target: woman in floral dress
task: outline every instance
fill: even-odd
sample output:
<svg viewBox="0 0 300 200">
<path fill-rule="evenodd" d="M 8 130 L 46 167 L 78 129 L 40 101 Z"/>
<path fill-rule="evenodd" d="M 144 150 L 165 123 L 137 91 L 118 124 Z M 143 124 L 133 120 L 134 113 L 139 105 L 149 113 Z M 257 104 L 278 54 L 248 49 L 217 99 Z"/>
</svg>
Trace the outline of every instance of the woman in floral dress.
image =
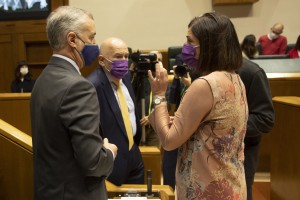
<svg viewBox="0 0 300 200">
<path fill-rule="evenodd" d="M 167 71 L 160 65 L 156 66 L 155 76 L 148 72 L 151 82 L 152 91 L 154 95 L 155 109 L 149 116 L 149 120 L 159 137 L 164 149 L 171 150 L 179 147 L 177 162 L 176 179 L 177 196 L 179 200 L 191 200 L 195 199 L 214 200 L 223 200 L 240 199 L 245 200 L 247 196 L 243 161 L 244 157 L 244 139 L 248 117 L 248 109 L 245 89 L 244 85 L 236 71 L 242 65 L 242 53 L 235 29 L 229 18 L 216 12 L 211 12 L 195 18 L 189 23 L 186 37 L 187 41 L 183 46 L 182 53 L 183 59 L 186 64 L 204 75 L 193 82 L 186 92 L 174 117 L 169 116 L 164 96 L 168 83 Z"/>
</svg>

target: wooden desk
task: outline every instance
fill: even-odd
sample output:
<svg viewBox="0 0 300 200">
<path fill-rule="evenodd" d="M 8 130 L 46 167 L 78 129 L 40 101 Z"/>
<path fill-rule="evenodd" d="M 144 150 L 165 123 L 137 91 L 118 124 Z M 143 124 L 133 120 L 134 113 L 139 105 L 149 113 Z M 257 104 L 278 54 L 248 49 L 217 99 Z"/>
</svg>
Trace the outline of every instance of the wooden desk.
<svg viewBox="0 0 300 200">
<path fill-rule="evenodd" d="M 139 146 L 142 156 L 144 163 L 144 171 L 145 169 L 144 178 L 146 184 L 147 176 L 147 170 L 152 170 L 152 183 L 155 184 L 160 185 L 161 183 L 161 170 L 162 164 L 161 166 L 162 159 L 161 152 L 159 148 L 155 146 Z"/>
<path fill-rule="evenodd" d="M 119 193 L 127 193 L 128 191 L 145 192 L 147 191 L 147 185 L 141 185 L 129 184 L 125 184 L 120 186 L 116 186 L 108 181 L 106 181 L 106 185 L 108 193 L 109 198 L 113 198 Z M 152 191 L 155 192 L 160 192 L 161 198 L 161 200 L 175 200 L 175 195 L 173 191 L 170 186 L 164 185 L 153 185 L 152 187 Z"/>
<path fill-rule="evenodd" d="M 279 97 L 273 97 L 274 106 L 276 111 L 275 124 L 274 131 L 272 132 L 271 145 L 271 199 L 274 200 L 282 200 L 280 199 L 291 200 L 300 199 L 300 158 L 300 153 L 299 149 L 300 145 L 300 131 L 299 127 L 300 111 L 300 97 L 290 96 L 283 96 Z"/>
<path fill-rule="evenodd" d="M 267 76 L 269 81 L 272 94 L 272 97 L 277 96 L 300 96 L 300 72 L 295 72 L 297 73 L 267 73 Z M 266 134 L 263 136 L 260 150 L 259 155 L 259 161 L 257 169 L 258 172 L 270 172 L 271 154 L 271 136 L 272 138 L 275 131 L 276 133 L 276 127 L 274 127 L 270 133 Z M 276 119 L 276 114 L 277 112 L 275 108 L 275 110 L 275 117 Z"/>
<path fill-rule="evenodd" d="M 263 68 L 266 73 L 295 73 L 300 72 L 300 59 L 254 59 L 250 61 L 257 63 L 261 68 Z"/>
<path fill-rule="evenodd" d="M 31 136 L 31 130 L 30 109 L 30 99 L 31 93 L 0 93 L 0 118 L 4 120 L 8 123 L 19 129 L 25 133 Z"/>
</svg>

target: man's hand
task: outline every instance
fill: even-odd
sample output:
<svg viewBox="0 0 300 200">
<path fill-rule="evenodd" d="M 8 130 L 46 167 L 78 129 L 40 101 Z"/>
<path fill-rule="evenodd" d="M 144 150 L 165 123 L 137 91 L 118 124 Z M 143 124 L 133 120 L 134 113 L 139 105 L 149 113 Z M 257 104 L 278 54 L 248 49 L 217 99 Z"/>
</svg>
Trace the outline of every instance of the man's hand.
<svg viewBox="0 0 300 200">
<path fill-rule="evenodd" d="M 144 116 L 140 121 L 141 125 L 142 126 L 149 125 L 148 116 Z"/>
<path fill-rule="evenodd" d="M 117 146 L 115 144 L 109 143 L 108 139 L 106 138 L 104 138 L 103 142 L 103 146 L 107 149 L 111 150 L 113 152 L 114 158 L 117 156 L 117 152 L 118 150 Z"/>
</svg>

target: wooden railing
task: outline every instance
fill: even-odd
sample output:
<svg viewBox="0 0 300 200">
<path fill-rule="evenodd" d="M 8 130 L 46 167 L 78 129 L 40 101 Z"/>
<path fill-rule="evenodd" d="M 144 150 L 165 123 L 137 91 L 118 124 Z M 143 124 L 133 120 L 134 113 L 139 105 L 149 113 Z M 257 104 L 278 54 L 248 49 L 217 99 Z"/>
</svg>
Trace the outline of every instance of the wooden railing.
<svg viewBox="0 0 300 200">
<path fill-rule="evenodd" d="M 21 199 L 24 200 L 33 200 L 33 160 L 32 141 L 32 137 L 16 128 L 8 123 L 0 119 L 0 199 L 11 200 Z M 159 192 L 161 196 L 161 199 L 170 200 L 174 200 L 174 191 L 168 186 L 164 186 L 160 184 L 161 174 L 161 155 L 160 150 L 156 147 L 146 147 L 141 147 L 142 158 L 143 157 L 145 165 L 145 170 L 151 169 L 153 174 L 153 191 Z M 147 185 L 129 185 L 129 184 L 118 187 L 112 184 L 107 181 L 107 188 L 109 196 L 122 192 L 134 191 L 145 192 L 147 188 Z"/>
<path fill-rule="evenodd" d="M 23 132 L 0 119 L 0 199 L 7 200 L 14 200 L 18 199 L 27 200 L 33 200 L 33 162 L 32 145 L 31 136 Z"/>
</svg>

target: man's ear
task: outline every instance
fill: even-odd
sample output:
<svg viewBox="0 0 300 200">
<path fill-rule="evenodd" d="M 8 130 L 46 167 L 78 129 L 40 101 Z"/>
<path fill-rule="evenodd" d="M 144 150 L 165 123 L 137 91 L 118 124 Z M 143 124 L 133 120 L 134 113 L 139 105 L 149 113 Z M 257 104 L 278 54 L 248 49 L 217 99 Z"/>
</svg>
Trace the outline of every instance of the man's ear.
<svg viewBox="0 0 300 200">
<path fill-rule="evenodd" d="M 74 32 L 69 32 L 67 35 L 67 43 L 72 47 L 76 47 L 76 41 L 75 43 L 76 35 Z"/>
<path fill-rule="evenodd" d="M 99 55 L 98 57 L 98 61 L 99 65 L 104 66 L 105 64 L 104 63 L 104 59 L 105 59 L 103 55 Z"/>
</svg>

